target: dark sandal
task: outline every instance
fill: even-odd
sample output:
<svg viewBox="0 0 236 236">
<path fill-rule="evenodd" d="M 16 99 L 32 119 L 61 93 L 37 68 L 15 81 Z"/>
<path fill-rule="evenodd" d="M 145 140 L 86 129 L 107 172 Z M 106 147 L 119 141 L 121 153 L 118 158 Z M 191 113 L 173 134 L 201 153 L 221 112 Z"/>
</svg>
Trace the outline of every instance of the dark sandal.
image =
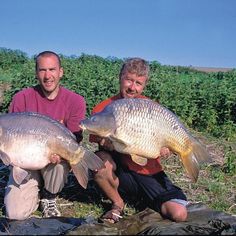
<svg viewBox="0 0 236 236">
<path fill-rule="evenodd" d="M 102 222 L 117 223 L 122 217 L 124 213 L 123 209 L 116 205 L 112 205 L 112 206 L 111 210 L 107 211 L 100 219 Z"/>
</svg>

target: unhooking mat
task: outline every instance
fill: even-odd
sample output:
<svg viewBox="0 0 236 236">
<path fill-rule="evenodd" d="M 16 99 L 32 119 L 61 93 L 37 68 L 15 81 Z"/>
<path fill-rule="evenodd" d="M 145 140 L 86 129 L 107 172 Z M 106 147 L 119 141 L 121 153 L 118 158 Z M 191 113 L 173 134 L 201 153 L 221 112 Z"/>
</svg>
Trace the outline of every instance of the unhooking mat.
<svg viewBox="0 0 236 236">
<path fill-rule="evenodd" d="M 77 218 L 66 218 L 62 217 L 54 218 L 40 218 L 32 217 L 26 220 L 20 221 L 7 220 L 6 218 L 0 218 L 0 235 L 54 235 L 59 235 L 64 234 L 68 231 L 74 229 L 78 226 L 86 222 L 85 221 L 85 220 Z"/>
<path fill-rule="evenodd" d="M 4 218 L 0 218 L 0 234 L 15 235 L 13 234 L 22 235 L 60 235 L 64 234 L 69 235 L 236 235 L 236 216 L 231 215 L 218 211 L 207 208 L 204 204 L 193 204 L 188 207 L 188 217 L 186 222 L 176 223 L 166 219 L 164 219 L 156 212 L 148 208 L 132 216 L 126 216 L 117 223 L 116 224 L 104 223 L 98 223 L 97 219 L 90 218 L 86 219 L 58 217 L 59 218 L 35 218 L 33 217 L 23 221 L 11 221 Z"/>
</svg>

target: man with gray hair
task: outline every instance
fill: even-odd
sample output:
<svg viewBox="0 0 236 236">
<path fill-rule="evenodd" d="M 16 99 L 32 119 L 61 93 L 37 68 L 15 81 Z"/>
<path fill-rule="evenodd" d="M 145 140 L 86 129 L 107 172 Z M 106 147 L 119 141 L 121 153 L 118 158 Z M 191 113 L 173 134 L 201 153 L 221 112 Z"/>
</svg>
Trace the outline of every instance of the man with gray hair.
<svg viewBox="0 0 236 236">
<path fill-rule="evenodd" d="M 107 197 L 112 203 L 111 209 L 104 214 L 101 218 L 102 221 L 107 221 L 111 223 L 117 223 L 122 216 L 125 204 L 123 199 L 134 197 L 136 201 L 141 201 L 151 208 L 157 211 L 163 216 L 177 222 L 186 220 L 187 216 L 187 200 L 185 195 L 181 189 L 173 184 L 162 169 L 159 156 L 155 159 L 148 159 L 146 166 L 141 166 L 133 162 L 130 155 L 123 154 L 116 152 L 110 140 L 106 138 L 99 137 L 94 135 L 90 135 L 90 142 L 96 142 L 99 146 L 99 150 L 95 152 L 104 162 L 104 167 L 94 173 L 94 180 Z M 149 79 L 149 66 L 147 62 L 141 58 L 131 58 L 126 60 L 121 69 L 119 77 L 120 86 L 120 90 L 118 94 L 103 101 L 94 107 L 92 114 L 102 111 L 106 106 L 117 99 L 130 98 L 139 98 L 148 99 L 142 93 L 146 86 Z M 171 155 L 169 149 L 165 147 L 161 149 L 161 156 Z"/>
</svg>

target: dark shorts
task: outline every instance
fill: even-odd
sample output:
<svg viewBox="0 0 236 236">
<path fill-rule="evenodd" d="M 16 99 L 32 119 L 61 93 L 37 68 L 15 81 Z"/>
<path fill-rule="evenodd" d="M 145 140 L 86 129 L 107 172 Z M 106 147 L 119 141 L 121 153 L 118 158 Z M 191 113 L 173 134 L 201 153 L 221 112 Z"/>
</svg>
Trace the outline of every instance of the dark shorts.
<svg viewBox="0 0 236 236">
<path fill-rule="evenodd" d="M 154 175 L 144 175 L 136 173 L 136 172 L 124 169 L 119 165 L 116 173 L 119 179 L 120 184 L 119 185 L 119 192 L 124 199 L 130 201 L 128 200 L 135 201 L 142 200 L 146 205 L 156 211 L 160 212 L 160 208 L 163 203 L 170 200 L 181 200 L 188 201 L 185 195 L 181 189 L 173 184 L 164 172 L 164 170 Z"/>
</svg>

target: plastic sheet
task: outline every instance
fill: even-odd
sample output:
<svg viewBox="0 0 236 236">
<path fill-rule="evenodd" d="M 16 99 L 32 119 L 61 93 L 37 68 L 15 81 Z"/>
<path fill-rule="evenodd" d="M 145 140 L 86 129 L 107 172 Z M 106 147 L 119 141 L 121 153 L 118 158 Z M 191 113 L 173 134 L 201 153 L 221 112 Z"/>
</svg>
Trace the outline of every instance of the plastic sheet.
<svg viewBox="0 0 236 236">
<path fill-rule="evenodd" d="M 59 235 L 64 234 L 68 231 L 73 229 L 86 222 L 82 219 L 76 218 L 66 218 L 62 217 L 54 218 L 40 218 L 32 217 L 28 219 L 23 221 L 6 220 L 8 219 L 4 218 L 0 218 L 0 234 L 15 235 Z"/>
<path fill-rule="evenodd" d="M 76 229 L 67 233 L 73 235 L 236 235 L 236 217 L 222 212 L 213 210 L 208 208 L 202 204 L 193 204 L 188 207 L 188 217 L 186 222 L 182 222 L 178 223 L 162 218 L 158 213 L 148 208 L 141 212 L 135 215 L 123 218 L 117 223 L 115 225 L 107 223 L 103 224 L 98 223 L 90 224 L 85 224 L 80 226 Z"/>
<path fill-rule="evenodd" d="M 4 218 L 0 218 L 0 234 L 23 235 L 59 235 L 63 234 L 72 235 L 236 235 L 236 216 L 230 215 L 223 212 L 213 210 L 208 208 L 203 204 L 193 204 L 188 207 L 188 216 L 187 221 L 178 223 L 162 218 L 160 214 L 148 208 L 132 216 L 126 216 L 117 223 L 116 224 L 104 223 L 98 223 L 97 219 L 65 218 L 66 217 L 50 218 L 47 219 L 43 218 L 37 218 L 33 217 L 23 221 L 11 221 Z"/>
</svg>

